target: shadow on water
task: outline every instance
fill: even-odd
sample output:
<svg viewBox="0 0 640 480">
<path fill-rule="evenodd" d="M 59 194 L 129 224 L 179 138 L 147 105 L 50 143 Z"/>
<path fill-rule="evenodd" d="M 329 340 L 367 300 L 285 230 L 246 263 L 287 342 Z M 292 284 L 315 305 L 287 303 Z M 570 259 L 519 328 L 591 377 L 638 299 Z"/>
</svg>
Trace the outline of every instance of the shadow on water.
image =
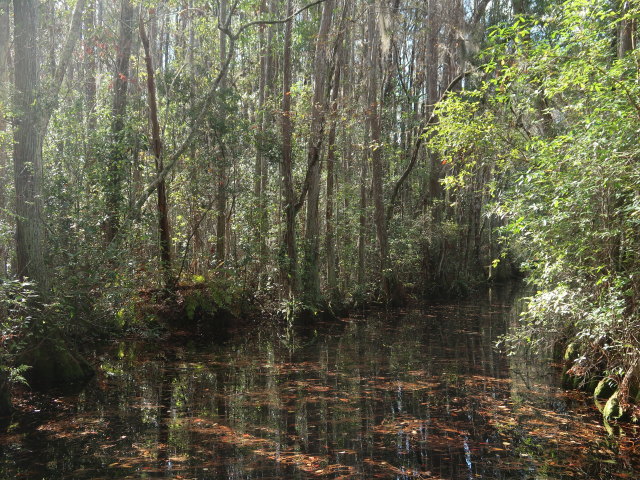
<svg viewBox="0 0 640 480">
<path fill-rule="evenodd" d="M 99 376 L 81 393 L 53 395 L 25 394 L 8 433 L 0 436 L 0 478 L 93 479 L 137 478 L 226 479 L 306 478 L 477 479 L 639 478 L 640 462 L 634 442 L 637 433 L 631 426 L 615 437 L 607 435 L 589 398 L 580 394 L 561 391 L 557 373 L 547 361 L 519 355 L 508 357 L 494 348 L 496 342 L 518 316 L 509 295 L 490 294 L 463 303 L 437 305 L 385 314 L 377 313 L 301 327 L 267 324 L 232 333 L 226 344 L 171 342 L 164 344 L 124 343 L 97 355 Z"/>
</svg>

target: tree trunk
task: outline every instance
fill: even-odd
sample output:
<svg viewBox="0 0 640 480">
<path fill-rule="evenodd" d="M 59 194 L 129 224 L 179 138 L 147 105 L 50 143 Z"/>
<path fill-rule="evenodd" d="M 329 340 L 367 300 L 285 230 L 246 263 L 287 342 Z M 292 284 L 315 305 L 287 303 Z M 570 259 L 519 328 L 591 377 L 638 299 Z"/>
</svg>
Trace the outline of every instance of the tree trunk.
<svg viewBox="0 0 640 480">
<path fill-rule="evenodd" d="M 325 113 L 327 105 L 327 90 L 329 73 L 328 44 L 328 36 L 331 25 L 334 5 L 334 0 L 326 0 L 323 5 L 319 31 L 316 42 L 314 69 L 314 92 L 312 102 L 312 113 L 308 145 L 308 158 L 309 180 L 305 236 L 305 250 L 303 284 L 305 299 L 309 305 L 314 306 L 320 301 L 319 249 L 320 224 L 319 219 L 319 204 L 321 165 L 321 153 L 324 134 Z"/>
<path fill-rule="evenodd" d="M 69 32 L 61 54 L 58 69 L 54 71 L 54 82 L 46 97 L 39 92 L 40 61 L 38 47 L 38 2 L 34 0 L 14 0 L 15 90 L 14 146 L 13 150 L 16 199 L 16 272 L 19 278 L 28 278 L 35 282 L 42 296 L 46 296 L 48 285 L 43 251 L 44 245 L 41 180 L 42 176 L 42 144 L 52 112 L 56 105 L 59 93 L 82 23 L 82 14 L 84 7 L 84 0 L 78 0 L 75 7 Z"/>
<path fill-rule="evenodd" d="M 464 21 L 464 12 L 461 0 L 452 0 L 448 6 L 447 19 L 448 28 L 447 37 L 445 41 L 445 46 L 444 70 L 441 85 L 446 86 L 455 78 L 460 69 L 464 68 L 464 58 L 462 58 L 461 43 L 461 33 L 464 29 L 463 23 Z"/>
<path fill-rule="evenodd" d="M 358 253 L 357 282 L 359 287 L 364 287 L 366 275 L 366 258 L 367 238 L 366 234 L 367 226 L 367 177 L 369 156 L 369 152 L 366 146 L 371 144 L 369 121 L 364 121 L 363 143 L 364 147 L 362 151 L 361 161 L 360 176 L 359 215 L 358 238 Z M 366 41 L 363 50 L 363 59 L 368 59 L 371 45 Z M 363 96 L 364 107 L 365 113 L 369 107 L 368 101 L 370 101 L 366 92 Z M 363 71 L 361 82 L 366 83 L 365 73 Z M 363 25 L 362 38 L 365 34 Z"/>
<path fill-rule="evenodd" d="M 255 223 L 256 246 L 259 253 L 256 269 L 257 275 L 261 278 L 262 265 L 266 258 L 267 251 L 266 240 L 267 223 L 266 198 L 266 191 L 264 190 L 263 177 L 266 172 L 267 167 L 265 159 L 265 134 L 267 127 L 267 120 L 268 116 L 265 111 L 268 87 L 267 89 L 271 44 L 271 28 L 262 24 L 259 29 L 260 58 L 259 69 L 258 108 L 256 123 L 257 128 L 256 143 L 256 155 L 254 169 L 254 192 L 256 211 L 254 219 Z M 267 0 L 261 0 L 260 11 L 263 16 L 267 13 Z M 265 34 L 265 30 L 270 31 Z"/>
<path fill-rule="evenodd" d="M 9 79 L 10 23 L 10 0 L 0 0 L 0 105 L 8 105 L 10 100 L 9 95 Z M 5 212 L 7 207 L 7 192 L 5 188 L 10 182 L 8 169 L 9 161 L 7 149 L 7 144 L 0 141 L 0 222 L 8 224 L 14 223 Z M 7 276 L 8 257 L 9 255 L 8 250 L 4 244 L 0 243 L 0 275 Z M 0 112 L 0 137 L 2 137 L 7 130 L 7 120 L 4 112 Z"/>
<path fill-rule="evenodd" d="M 87 116 L 87 132 L 91 134 L 96 131 L 97 125 L 97 119 L 95 114 L 96 104 L 97 83 L 96 76 L 97 64 L 96 59 L 95 20 L 95 8 L 94 1 L 90 1 L 89 7 L 86 9 L 84 21 L 84 36 L 85 50 L 84 57 L 85 79 L 86 112 Z M 92 161 L 93 153 L 88 151 L 87 155 Z"/>
<path fill-rule="evenodd" d="M 293 184 L 292 163 L 292 132 L 291 109 L 291 69 L 292 19 L 285 24 L 284 45 L 283 73 L 282 128 L 282 153 L 281 172 L 283 184 L 283 208 L 285 215 L 285 228 L 283 242 L 283 252 L 280 259 L 281 263 L 282 279 L 290 298 L 297 294 L 297 254 L 295 232 L 296 201 Z M 286 16 L 293 14 L 292 0 L 287 0 Z"/>
<path fill-rule="evenodd" d="M 437 0 L 429 0 L 427 26 L 428 31 L 427 36 L 427 99 L 426 118 L 429 118 L 439 97 L 438 91 L 439 79 L 439 30 L 440 26 Z M 441 187 L 439 182 L 441 166 L 438 161 L 437 156 L 431 152 L 429 153 L 430 161 L 429 188 L 428 200 L 432 203 L 441 195 Z M 437 212 L 434 212 L 434 216 L 437 220 Z"/>
<path fill-rule="evenodd" d="M 267 145 L 265 142 L 269 126 L 274 120 L 273 114 L 267 111 L 269 97 L 274 94 L 275 78 L 274 74 L 276 61 L 274 57 L 273 41 L 274 33 L 274 27 L 266 27 L 266 38 L 262 38 L 263 44 L 260 67 L 260 92 L 259 99 L 261 103 L 259 108 L 260 112 L 259 125 L 259 147 L 263 147 L 256 156 L 255 179 L 255 187 L 258 209 L 258 246 L 260 254 L 260 261 L 259 270 L 264 277 L 263 264 L 268 261 L 268 249 L 267 240 L 269 228 L 268 200 L 267 191 L 269 183 L 269 167 L 264 150 Z M 276 0 L 270 0 L 267 10 L 267 1 L 265 0 L 263 6 L 265 14 L 270 12 L 273 17 L 277 14 Z"/>
<path fill-rule="evenodd" d="M 129 0 L 121 0 L 120 30 L 117 51 L 116 70 L 113 83 L 114 87 L 114 95 L 111 132 L 112 136 L 112 148 L 107 167 L 106 192 L 106 200 L 107 216 L 105 226 L 106 242 L 111 244 L 120 228 L 120 218 L 123 200 L 121 191 L 123 178 L 123 172 L 127 157 L 127 141 L 125 131 L 125 127 L 127 104 L 127 93 L 130 73 L 129 69 L 134 23 L 134 10 Z"/>
<path fill-rule="evenodd" d="M 38 290 L 43 293 L 47 291 L 47 285 L 43 251 L 43 227 L 41 215 L 42 136 L 41 129 L 42 124 L 41 109 L 38 97 L 40 67 L 37 36 L 38 26 L 38 0 L 14 0 L 15 56 L 15 99 L 16 116 L 14 120 L 14 164 L 16 199 L 16 256 L 18 277 L 22 279 L 27 277 L 36 283 Z"/>
<path fill-rule="evenodd" d="M 357 282 L 360 287 L 363 287 L 365 283 L 366 273 L 367 225 L 367 175 L 368 153 L 365 149 L 362 156 L 360 175 L 359 215 L 358 232 L 358 245 L 357 243 L 358 253 Z M 368 122 L 366 122 L 364 136 L 366 146 L 370 138 Z"/>
<path fill-rule="evenodd" d="M 369 75 L 367 87 L 368 91 L 368 120 L 371 138 L 370 145 L 370 154 L 372 161 L 372 193 L 374 208 L 374 220 L 379 249 L 379 274 L 381 281 L 382 293 L 387 301 L 391 296 L 392 274 L 389 261 L 388 235 L 383 195 L 383 172 L 382 156 L 383 150 L 381 134 L 381 123 L 378 99 L 378 77 L 380 48 L 379 39 L 376 28 L 376 15 L 373 2 L 369 4 L 368 36 L 370 48 L 369 55 Z"/>
<path fill-rule="evenodd" d="M 336 152 L 337 147 L 336 142 L 336 134 L 338 103 L 340 85 L 341 69 L 341 54 L 339 53 L 336 61 L 332 94 L 331 99 L 331 114 L 332 112 L 331 124 L 328 137 L 327 154 L 327 174 L 326 197 L 326 237 L 325 241 L 327 268 L 327 283 L 330 299 L 337 299 L 336 257 L 335 248 L 335 236 L 334 213 L 335 206 L 334 191 Z"/>
<path fill-rule="evenodd" d="M 226 213 L 227 207 L 227 169 L 225 157 L 222 144 L 224 140 L 220 137 L 219 142 L 220 153 L 217 157 L 218 161 L 218 177 L 217 181 L 218 187 L 216 204 L 217 208 L 216 249 L 216 257 L 219 264 L 223 264 L 226 258 L 226 247 L 227 217 Z M 226 62 L 227 54 L 227 37 L 225 33 L 221 31 L 219 36 L 220 48 L 220 59 L 221 67 Z M 220 0 L 220 24 L 225 24 L 227 19 L 227 0 Z M 222 78 L 220 86 L 223 91 L 226 87 L 226 76 Z"/>
<path fill-rule="evenodd" d="M 634 18 L 625 18 L 619 22 L 618 47 L 618 57 L 622 58 L 630 51 L 634 48 Z M 629 13 L 630 3 L 628 0 L 622 0 L 621 3 L 620 14 L 623 16 Z"/>
<path fill-rule="evenodd" d="M 512 0 L 512 8 L 514 16 L 517 16 L 526 14 L 528 9 L 528 4 L 529 0 Z"/>
<path fill-rule="evenodd" d="M 164 169 L 163 160 L 163 149 L 158 118 L 157 99 L 156 94 L 155 75 L 151 50 L 142 19 L 141 17 L 139 25 L 141 39 L 145 54 L 145 60 L 147 75 L 147 86 L 149 101 L 149 118 L 152 134 L 152 143 L 156 169 L 156 173 L 160 173 Z M 160 240 L 160 252 L 161 266 L 163 271 L 165 284 L 170 290 L 173 286 L 171 243 L 171 239 L 168 209 L 168 202 L 166 190 L 166 182 L 164 178 L 158 185 L 157 192 L 158 228 Z"/>
</svg>

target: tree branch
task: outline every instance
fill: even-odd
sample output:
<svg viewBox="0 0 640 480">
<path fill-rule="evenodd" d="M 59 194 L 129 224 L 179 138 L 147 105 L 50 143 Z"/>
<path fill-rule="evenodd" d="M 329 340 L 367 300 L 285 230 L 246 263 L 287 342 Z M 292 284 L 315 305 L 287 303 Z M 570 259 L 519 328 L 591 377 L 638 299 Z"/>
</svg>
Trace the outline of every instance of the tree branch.
<svg viewBox="0 0 640 480">
<path fill-rule="evenodd" d="M 46 134 L 53 111 L 57 108 L 59 95 L 71 58 L 74 49 L 80 34 L 82 23 L 84 9 L 86 0 L 77 0 L 73 13 L 70 27 L 64 45 L 57 68 L 55 72 L 52 87 L 48 95 L 51 100 L 44 113 L 42 124 L 42 135 Z"/>
<path fill-rule="evenodd" d="M 471 19 L 469 23 L 472 27 L 476 25 L 480 20 L 484 14 L 488 5 L 489 4 L 491 0 L 481 0 L 481 1 L 475 10 Z"/>
<path fill-rule="evenodd" d="M 419 151 L 425 139 L 425 135 L 428 131 L 429 127 L 435 123 L 437 116 L 435 112 L 435 107 L 440 103 L 445 100 L 454 87 L 464 79 L 468 75 L 478 70 L 474 69 L 462 73 L 455 77 L 449 84 L 438 101 L 433 106 L 433 111 L 430 116 L 417 139 L 414 147 L 410 161 L 400 178 L 396 181 L 387 207 L 386 216 L 387 223 L 392 216 L 395 202 L 401 188 L 415 166 L 417 162 Z"/>
<path fill-rule="evenodd" d="M 236 33 L 235 36 L 236 39 L 243 31 L 252 26 L 259 25 L 269 25 L 282 24 L 287 22 L 291 20 L 304 11 L 317 5 L 324 3 L 327 0 L 317 0 L 302 7 L 295 12 L 289 16 L 283 19 L 275 20 L 263 20 L 253 21 L 245 24 L 240 27 Z"/>
<path fill-rule="evenodd" d="M 311 182 L 312 170 L 315 165 L 319 160 L 319 156 L 317 156 L 308 164 L 306 172 L 305 177 L 300 194 L 298 200 L 294 206 L 295 215 L 299 212 L 303 205 Z"/>
<path fill-rule="evenodd" d="M 191 127 L 184 141 L 172 155 L 168 157 L 164 168 L 151 183 L 147 185 L 140 197 L 135 203 L 133 207 L 136 214 L 142 208 L 148 199 L 160 183 L 165 179 L 194 140 L 201 120 L 216 94 L 222 79 L 226 75 L 234 53 L 236 41 L 241 33 L 252 26 L 259 25 L 281 24 L 289 21 L 301 12 L 314 6 L 322 3 L 327 0 L 318 0 L 301 8 L 290 16 L 280 20 L 261 20 L 249 22 L 240 26 L 236 33 L 232 33 L 229 27 L 230 26 L 231 14 L 223 25 L 219 25 L 219 29 L 229 37 L 229 50 L 224 63 L 219 73 L 208 91 L 200 102 L 196 110 L 198 112 L 193 120 Z"/>
</svg>

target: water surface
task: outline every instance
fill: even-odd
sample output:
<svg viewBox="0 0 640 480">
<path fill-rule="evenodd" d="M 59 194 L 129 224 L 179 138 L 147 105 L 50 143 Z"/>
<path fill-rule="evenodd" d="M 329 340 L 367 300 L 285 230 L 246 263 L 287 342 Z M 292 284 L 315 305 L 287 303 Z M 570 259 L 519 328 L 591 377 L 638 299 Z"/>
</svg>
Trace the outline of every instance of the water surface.
<svg viewBox="0 0 640 480">
<path fill-rule="evenodd" d="M 79 394 L 24 394 L 10 432 L 0 436 L 0 478 L 67 479 L 173 478 L 178 479 L 378 478 L 399 479 L 498 479 L 640 478 L 637 432 L 632 426 L 612 433 L 606 430 L 588 397 L 559 389 L 557 371 L 545 360 L 537 361 L 521 356 L 508 357 L 494 348 L 496 342 L 516 318 L 510 303 L 482 295 L 461 304 L 432 306 L 389 313 L 372 313 L 304 327 L 268 322 L 233 331 L 223 345 L 206 338 L 173 337 L 169 342 L 124 342 L 96 354 L 99 376 Z"/>
</svg>

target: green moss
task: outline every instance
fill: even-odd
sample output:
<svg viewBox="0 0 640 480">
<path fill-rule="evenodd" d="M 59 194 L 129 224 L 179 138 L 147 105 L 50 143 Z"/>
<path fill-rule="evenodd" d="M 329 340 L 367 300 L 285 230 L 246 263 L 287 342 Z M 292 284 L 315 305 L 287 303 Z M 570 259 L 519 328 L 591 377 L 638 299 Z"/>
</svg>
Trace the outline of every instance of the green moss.
<svg viewBox="0 0 640 480">
<path fill-rule="evenodd" d="M 614 381 L 609 378 L 603 378 L 598 382 L 596 387 L 594 391 L 594 397 L 597 398 L 607 399 L 611 397 L 615 393 L 617 385 Z"/>
<path fill-rule="evenodd" d="M 619 398 L 619 390 L 616 390 L 606 403 L 602 411 L 602 415 L 607 422 L 620 419 L 624 416 L 624 412 L 620 405 Z"/>
<path fill-rule="evenodd" d="M 569 362 L 573 362 L 576 358 L 578 358 L 579 353 L 578 351 L 577 344 L 573 343 L 571 343 L 567 345 L 567 346 L 563 357 L 565 361 Z"/>
</svg>

